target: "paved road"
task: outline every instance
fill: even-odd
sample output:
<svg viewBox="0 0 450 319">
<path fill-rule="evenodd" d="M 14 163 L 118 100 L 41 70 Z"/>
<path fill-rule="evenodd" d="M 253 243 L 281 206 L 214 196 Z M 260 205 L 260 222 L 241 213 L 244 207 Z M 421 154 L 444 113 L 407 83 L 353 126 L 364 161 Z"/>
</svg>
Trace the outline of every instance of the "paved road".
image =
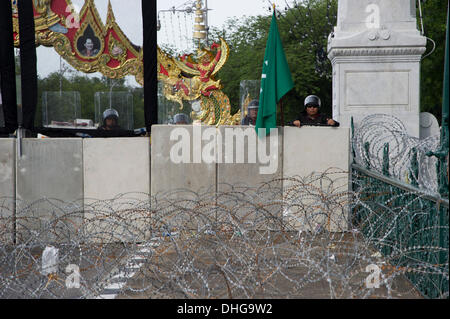
<svg viewBox="0 0 450 319">
<path fill-rule="evenodd" d="M 59 246 L 59 273 L 49 277 L 41 274 L 41 255 L 44 247 L 26 248 L 0 252 L 0 298 L 91 298 L 110 299 L 141 298 L 163 299 L 174 298 L 245 298 L 271 299 L 306 298 L 325 299 L 336 298 L 423 298 L 405 277 L 375 250 L 368 248 L 359 234 L 350 233 L 342 234 L 291 234 L 276 232 L 247 235 L 234 234 L 228 235 L 206 232 L 202 234 L 172 234 L 143 243 L 131 245 L 115 244 L 108 245 L 92 244 Z M 80 270 L 80 288 L 67 289 L 65 281 L 68 275 L 64 269 L 69 264 L 77 264 Z M 365 282 L 370 274 L 366 268 L 370 264 L 379 268 L 381 283 L 379 288 L 369 288 Z"/>
</svg>

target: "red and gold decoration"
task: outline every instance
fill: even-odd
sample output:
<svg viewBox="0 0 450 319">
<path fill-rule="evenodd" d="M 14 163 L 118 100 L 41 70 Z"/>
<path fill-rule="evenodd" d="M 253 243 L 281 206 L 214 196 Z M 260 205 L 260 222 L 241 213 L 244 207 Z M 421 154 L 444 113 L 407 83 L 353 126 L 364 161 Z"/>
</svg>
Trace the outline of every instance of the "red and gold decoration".
<svg viewBox="0 0 450 319">
<path fill-rule="evenodd" d="M 143 84 L 143 67 L 142 50 L 131 43 L 117 24 L 114 15 L 110 2 L 105 26 L 98 13 L 93 0 L 86 0 L 79 15 L 75 10 L 70 0 L 33 0 L 35 22 L 36 44 L 54 48 L 68 63 L 78 70 L 87 73 L 100 72 L 110 78 L 121 78 L 128 75 L 135 76 L 138 83 Z M 17 0 L 12 0 L 13 12 L 14 45 L 18 48 L 20 40 L 17 7 Z"/>
<path fill-rule="evenodd" d="M 33 5 L 35 22 L 36 44 L 54 48 L 58 54 L 77 70 L 86 73 L 99 72 L 109 78 L 122 78 L 128 75 L 135 76 L 137 82 L 143 86 L 143 52 L 141 48 L 133 44 L 122 31 L 116 22 L 111 4 L 109 1 L 106 24 L 103 24 L 93 0 L 86 0 L 80 12 L 76 12 L 70 0 L 33 0 Z M 229 48 L 226 42 L 222 38 L 220 44 L 214 43 L 210 49 L 203 48 L 198 50 L 195 58 L 193 54 L 175 58 L 170 56 L 158 48 L 158 80 L 164 84 L 164 93 L 167 99 L 177 102 L 183 108 L 183 100 L 190 101 L 199 100 L 201 104 L 201 110 L 200 114 L 193 113 L 194 118 L 201 122 L 210 125 L 230 125 L 239 124 L 241 116 L 240 112 L 232 116 L 230 112 L 231 106 L 228 97 L 221 91 L 222 87 L 220 80 L 216 80 L 215 76 L 227 61 L 229 54 Z M 14 46 L 19 47 L 20 40 L 18 19 L 17 0 L 12 0 L 13 10 Z"/>
<path fill-rule="evenodd" d="M 196 59 L 193 54 L 183 56 L 177 59 L 167 54 L 158 48 L 158 80 L 163 83 L 164 87 L 163 91 L 166 98 L 180 104 L 180 109 L 183 109 L 183 100 L 190 101 L 201 100 L 201 110 L 200 114 L 192 113 L 192 117 L 208 125 L 234 125 L 239 124 L 241 117 L 240 111 L 231 117 L 231 106 L 228 97 L 221 91 L 222 87 L 220 80 L 214 79 L 217 73 L 227 61 L 229 54 L 229 47 L 222 38 L 220 45 L 215 43 L 211 46 L 211 50 L 199 48 Z"/>
</svg>

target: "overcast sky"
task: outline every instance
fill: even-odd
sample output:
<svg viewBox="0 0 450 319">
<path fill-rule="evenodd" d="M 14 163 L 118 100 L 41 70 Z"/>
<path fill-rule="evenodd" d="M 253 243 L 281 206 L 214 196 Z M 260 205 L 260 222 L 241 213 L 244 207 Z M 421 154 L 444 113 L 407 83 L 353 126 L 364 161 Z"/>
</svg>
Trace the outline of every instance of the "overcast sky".
<svg viewBox="0 0 450 319">
<path fill-rule="evenodd" d="M 161 29 L 158 33 L 158 43 L 160 44 L 169 42 L 182 49 L 186 49 L 189 44 L 186 38 L 192 36 L 192 29 L 194 14 L 187 14 L 183 12 L 166 12 L 174 7 L 179 10 L 187 9 L 189 3 L 194 3 L 196 0 L 157 0 Z M 208 0 L 207 3 L 210 10 L 208 16 L 208 24 L 211 26 L 221 27 L 228 18 L 258 15 L 270 15 L 268 9 L 271 2 L 284 7 L 285 0 Z M 116 20 L 121 28 L 129 39 L 134 43 L 138 45 L 142 45 L 142 23 L 141 0 L 110 0 L 115 14 Z M 46 77 L 49 73 L 54 72 L 59 70 L 60 60 L 59 55 L 51 48 L 46 48 L 41 46 L 37 49 L 38 65 L 38 73 L 40 77 Z M 104 23 L 106 20 L 107 8 L 108 0 L 95 0 L 95 4 Z M 83 6 L 84 0 L 71 0 L 77 10 Z M 131 85 L 137 85 L 133 77 L 128 77 L 127 82 Z M 94 74 L 94 76 L 100 76 L 100 74 Z"/>
</svg>

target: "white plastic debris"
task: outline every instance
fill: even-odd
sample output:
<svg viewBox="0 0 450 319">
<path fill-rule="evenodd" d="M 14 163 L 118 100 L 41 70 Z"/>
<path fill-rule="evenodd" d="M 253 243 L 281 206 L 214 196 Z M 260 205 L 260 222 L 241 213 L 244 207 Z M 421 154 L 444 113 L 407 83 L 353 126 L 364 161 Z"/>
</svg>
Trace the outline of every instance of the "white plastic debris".
<svg viewBox="0 0 450 319">
<path fill-rule="evenodd" d="M 382 254 L 379 252 L 375 252 L 375 253 L 371 255 L 371 257 L 380 258 L 382 257 Z"/>
<path fill-rule="evenodd" d="M 50 274 L 56 273 L 58 272 L 59 256 L 59 250 L 56 248 L 52 246 L 47 246 L 44 250 L 42 256 L 42 267 L 41 274 L 46 276 Z"/>
</svg>

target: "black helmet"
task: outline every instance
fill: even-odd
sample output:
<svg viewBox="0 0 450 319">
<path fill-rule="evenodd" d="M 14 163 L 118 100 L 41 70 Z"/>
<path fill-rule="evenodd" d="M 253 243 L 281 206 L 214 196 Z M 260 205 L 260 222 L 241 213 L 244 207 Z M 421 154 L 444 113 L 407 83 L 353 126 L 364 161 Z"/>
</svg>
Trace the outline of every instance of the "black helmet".
<svg viewBox="0 0 450 319">
<path fill-rule="evenodd" d="M 103 113 L 103 121 L 104 121 L 108 118 L 112 117 L 116 119 L 116 122 L 119 118 L 119 113 L 114 109 L 111 108 L 106 110 Z"/>
<path fill-rule="evenodd" d="M 310 105 L 321 107 L 321 102 L 320 98 L 315 95 L 310 95 L 306 97 L 304 103 L 305 108 Z"/>
<path fill-rule="evenodd" d="M 259 101 L 255 99 L 251 101 L 250 102 L 248 105 L 248 109 L 258 109 L 259 107 Z"/>
</svg>

